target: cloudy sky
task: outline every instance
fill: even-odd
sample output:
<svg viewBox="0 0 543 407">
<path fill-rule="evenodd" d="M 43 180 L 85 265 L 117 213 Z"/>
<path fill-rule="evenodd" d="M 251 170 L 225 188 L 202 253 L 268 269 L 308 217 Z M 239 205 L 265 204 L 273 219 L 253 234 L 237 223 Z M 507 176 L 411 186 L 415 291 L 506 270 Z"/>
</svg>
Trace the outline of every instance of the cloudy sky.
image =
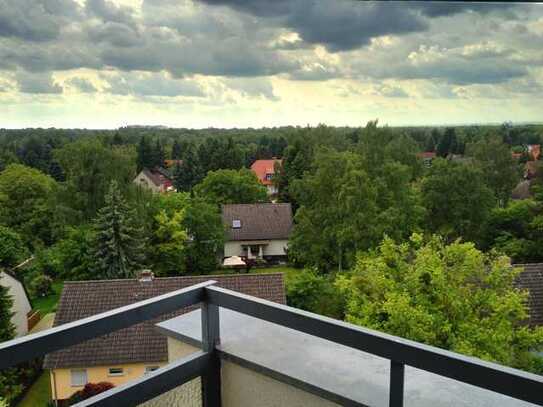
<svg viewBox="0 0 543 407">
<path fill-rule="evenodd" d="M 452 3 L 420 3 L 360 2 L 341 0 L 0 0 L 0 127 L 67 127 L 110 128 L 134 124 L 157 124 L 178 127 L 250 127 L 319 124 L 358 126 L 375 117 L 391 125 L 400 125 L 543 121 L 543 5 Z"/>
</svg>

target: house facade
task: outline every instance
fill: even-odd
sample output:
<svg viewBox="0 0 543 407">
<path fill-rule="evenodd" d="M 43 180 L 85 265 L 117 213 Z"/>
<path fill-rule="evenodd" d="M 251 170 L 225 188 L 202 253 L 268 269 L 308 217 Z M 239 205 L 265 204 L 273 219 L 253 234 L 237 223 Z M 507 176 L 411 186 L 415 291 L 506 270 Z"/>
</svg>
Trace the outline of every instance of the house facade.
<svg viewBox="0 0 543 407">
<path fill-rule="evenodd" d="M 169 358 L 167 338 L 158 332 L 155 323 L 171 318 L 172 314 L 167 314 L 162 317 L 126 328 L 47 355 L 44 361 L 44 368 L 49 369 L 52 398 L 56 401 L 61 401 L 68 399 L 88 383 L 109 382 L 118 386 L 147 374 L 168 363 Z M 216 280 L 218 286 L 279 303 L 286 304 L 283 278 L 282 274 L 261 274 L 154 278 L 150 272 L 138 279 L 66 282 L 62 292 L 54 322 L 56 326 L 197 284 L 210 280 Z M 173 314 L 180 315 L 190 310 L 185 309 Z"/>
<path fill-rule="evenodd" d="M 291 204 L 287 203 L 259 203 L 257 204 L 231 204 L 222 206 L 222 217 L 226 232 L 226 241 L 224 247 L 224 257 L 240 256 L 244 259 L 261 259 L 273 263 L 287 260 L 288 239 L 293 225 Z"/>
<path fill-rule="evenodd" d="M 22 282 L 13 275 L 4 271 L 0 271 L 0 285 L 9 288 L 9 294 L 12 298 L 13 302 L 13 306 L 12 311 L 14 314 L 11 319 L 12 322 L 16 329 L 16 337 L 27 335 L 29 329 L 28 322 L 28 315 L 32 309 L 29 297 Z"/>
<path fill-rule="evenodd" d="M 156 193 L 163 193 L 168 192 L 176 190 L 173 185 L 173 177 L 169 171 L 163 168 L 158 167 L 152 170 L 145 168 L 137 175 L 133 182 L 138 185 L 142 187 L 150 190 Z"/>
<path fill-rule="evenodd" d="M 422 152 L 417 154 L 417 159 L 418 157 L 421 161 L 422 160 L 424 166 L 429 167 L 431 167 L 432 163 L 432 162 L 436 157 L 436 153 L 434 152 Z"/>
<path fill-rule="evenodd" d="M 274 195 L 278 193 L 277 187 L 274 183 L 273 178 L 275 174 L 275 165 L 282 165 L 282 160 L 274 158 L 269 160 L 256 160 L 251 166 L 251 170 L 255 173 L 259 180 L 267 189 L 268 195 Z"/>
</svg>

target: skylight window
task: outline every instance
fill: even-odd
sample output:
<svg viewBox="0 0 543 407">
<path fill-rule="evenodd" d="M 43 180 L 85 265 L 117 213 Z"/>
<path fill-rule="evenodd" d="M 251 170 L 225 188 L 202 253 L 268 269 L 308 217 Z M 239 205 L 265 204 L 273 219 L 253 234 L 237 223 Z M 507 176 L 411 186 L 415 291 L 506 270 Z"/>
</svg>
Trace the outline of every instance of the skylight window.
<svg viewBox="0 0 543 407">
<path fill-rule="evenodd" d="M 232 228 L 237 229 L 241 228 L 241 221 L 239 220 L 233 220 L 232 223 Z"/>
</svg>

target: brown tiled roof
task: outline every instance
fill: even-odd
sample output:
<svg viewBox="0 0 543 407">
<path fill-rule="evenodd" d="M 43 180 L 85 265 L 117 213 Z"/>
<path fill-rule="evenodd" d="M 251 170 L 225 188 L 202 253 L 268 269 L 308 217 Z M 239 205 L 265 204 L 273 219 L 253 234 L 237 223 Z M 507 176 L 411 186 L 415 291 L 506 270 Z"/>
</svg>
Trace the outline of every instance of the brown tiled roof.
<svg viewBox="0 0 543 407">
<path fill-rule="evenodd" d="M 535 326 L 543 326 L 543 263 L 533 263 L 531 264 L 515 264 L 515 267 L 522 267 L 523 271 L 518 275 L 516 283 L 518 287 L 529 291 L 529 298 L 528 302 L 530 318 L 529 320 L 529 324 Z"/>
<path fill-rule="evenodd" d="M 54 326 L 63 324 L 173 291 L 209 280 L 216 280 L 218 286 L 279 303 L 286 304 L 283 276 L 280 272 L 270 274 L 256 274 L 159 278 L 145 282 L 134 279 L 73 282 L 65 282 L 55 319 Z M 125 364 L 168 361 L 167 341 L 164 336 L 156 332 L 154 325 L 158 322 L 189 311 L 195 307 L 188 307 L 176 313 L 165 315 L 159 318 L 136 325 L 47 355 L 43 366 L 48 369 L 73 367 L 106 366 Z"/>
<path fill-rule="evenodd" d="M 511 194 L 511 198 L 514 200 L 518 200 L 527 199 L 531 197 L 532 195 L 530 190 L 531 184 L 530 180 L 524 180 L 520 182 L 519 182 L 513 190 Z"/>
<path fill-rule="evenodd" d="M 222 206 L 222 216 L 223 222 L 227 230 L 227 239 L 232 241 L 247 240 L 259 240 L 288 239 L 292 226 L 292 209 L 289 203 L 261 203 L 257 204 L 228 204 Z M 239 228 L 233 228 L 233 220 L 239 220 L 241 225 Z"/>
</svg>

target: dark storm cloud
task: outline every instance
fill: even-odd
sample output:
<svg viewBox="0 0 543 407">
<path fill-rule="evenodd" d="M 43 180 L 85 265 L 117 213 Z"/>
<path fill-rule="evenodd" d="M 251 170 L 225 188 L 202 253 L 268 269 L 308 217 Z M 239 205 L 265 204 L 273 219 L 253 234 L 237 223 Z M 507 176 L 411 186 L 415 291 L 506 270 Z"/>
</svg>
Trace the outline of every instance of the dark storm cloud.
<svg viewBox="0 0 543 407">
<path fill-rule="evenodd" d="M 84 93 L 93 93 L 97 92 L 97 90 L 95 86 L 88 80 L 84 78 L 75 77 L 67 81 L 70 85 L 77 89 L 79 92 Z"/>
<path fill-rule="evenodd" d="M 126 74 L 115 76 L 107 79 L 109 86 L 107 92 L 118 95 L 149 96 L 174 97 L 180 96 L 197 97 L 203 97 L 205 94 L 202 88 L 198 83 L 188 80 L 171 79 L 162 74 L 141 75 L 135 74 Z"/>
<path fill-rule="evenodd" d="M 274 75 L 279 73 L 292 71 L 300 67 L 295 60 L 289 59 L 271 51 L 251 47 L 249 42 L 242 42 L 235 38 L 212 42 L 201 40 L 195 40 L 189 44 L 176 41 L 157 41 L 133 48 L 106 48 L 100 56 L 105 65 L 114 67 L 127 71 L 136 70 L 157 71 L 166 70 L 178 77 L 189 74 L 196 74 L 245 77 Z"/>
<path fill-rule="evenodd" d="M 93 41 L 100 42 L 107 42 L 112 45 L 118 47 L 127 47 L 134 46 L 140 43 L 141 40 L 139 34 L 131 27 L 127 25 L 115 22 L 109 22 L 89 28 L 88 32 L 89 36 Z"/>
<path fill-rule="evenodd" d="M 134 11 L 131 7 L 118 6 L 108 0 L 86 0 L 86 9 L 89 15 L 95 16 L 105 21 L 109 21 L 126 24 L 133 25 L 135 24 L 133 15 Z"/>
<path fill-rule="evenodd" d="M 56 39 L 59 35 L 65 17 L 75 17 L 78 13 L 78 6 L 75 2 L 68 0 L 0 0 L 0 37 L 13 37 L 28 41 L 46 41 Z"/>
<path fill-rule="evenodd" d="M 109 0 L 87 0 L 83 8 L 72 0 L 0 0 L 0 70 L 46 72 L 86 68 L 99 70 L 144 71 L 167 76 L 162 78 L 129 77 L 112 87 L 129 94 L 148 96 L 150 91 L 144 86 L 155 84 L 160 95 L 169 96 L 165 84 L 197 74 L 235 78 L 254 78 L 282 74 L 286 79 L 320 81 L 339 78 L 358 79 L 431 79 L 450 84 L 467 84 L 502 83 L 529 75 L 528 67 L 540 62 L 527 62 L 527 55 L 536 55 L 542 37 L 524 22 L 522 26 L 508 20 L 509 33 L 502 27 L 506 12 L 523 13 L 511 5 L 462 3 L 394 3 L 316 0 L 201 0 L 195 3 L 178 0 L 144 0 L 141 9 L 119 6 Z M 232 83 L 244 94 L 274 98 L 273 89 L 260 80 Z M 461 51 L 465 45 L 481 42 L 481 37 L 499 43 L 512 38 L 518 40 L 499 51 L 488 46 L 464 55 Z M 466 24 L 472 13 L 494 14 L 472 30 L 454 24 Z M 390 92 L 390 96 L 402 96 L 397 89 L 382 88 L 381 93 Z M 174 84 L 173 96 L 189 90 Z M 335 54 L 331 56 L 316 48 L 319 43 Z M 428 49 L 435 46 L 444 54 L 436 56 Z M 387 36 L 388 45 L 379 46 L 382 36 Z M 418 59 L 409 59 L 412 51 Z M 536 52 L 526 52 L 531 45 Z M 72 82 L 72 87 L 84 90 Z M 421 51 L 423 45 L 430 48 Z"/>
<path fill-rule="evenodd" d="M 272 24 L 277 23 L 287 26 L 298 33 L 303 40 L 315 44 L 323 44 L 331 51 L 341 51 L 355 49 L 368 44 L 372 37 L 393 34 L 402 34 L 426 30 L 428 25 L 424 18 L 409 8 L 393 4 L 379 3 L 366 3 L 351 1 L 297 1 L 277 0 L 272 2 L 263 0 L 250 1 L 234 0 L 200 0 L 206 4 L 229 6 L 237 10 L 265 18 L 270 18 Z"/>
<path fill-rule="evenodd" d="M 16 76 L 16 78 L 20 92 L 34 94 L 59 94 L 63 92 L 63 88 L 58 83 L 54 83 L 50 73 L 46 73 L 34 74 L 26 72 L 19 72 Z"/>
<path fill-rule="evenodd" d="M 445 49 L 421 46 L 418 50 L 411 53 L 406 57 L 385 61 L 381 60 L 376 64 L 371 61 L 354 62 L 353 70 L 373 78 L 384 79 L 425 79 L 442 81 L 449 84 L 458 85 L 483 84 L 498 84 L 526 76 L 530 73 L 524 64 L 514 60 L 516 56 L 511 50 L 493 48 L 489 43 L 483 43 L 476 46 Z"/>
<path fill-rule="evenodd" d="M 473 12 L 481 14 L 487 14 L 493 12 L 509 12 L 514 7 L 518 9 L 519 5 L 503 3 L 478 3 L 460 2 L 456 3 L 438 2 L 422 2 L 420 3 L 414 3 L 409 6 L 413 8 L 421 10 L 421 13 L 429 17 L 438 17 L 449 16 L 465 12 Z"/>
</svg>

